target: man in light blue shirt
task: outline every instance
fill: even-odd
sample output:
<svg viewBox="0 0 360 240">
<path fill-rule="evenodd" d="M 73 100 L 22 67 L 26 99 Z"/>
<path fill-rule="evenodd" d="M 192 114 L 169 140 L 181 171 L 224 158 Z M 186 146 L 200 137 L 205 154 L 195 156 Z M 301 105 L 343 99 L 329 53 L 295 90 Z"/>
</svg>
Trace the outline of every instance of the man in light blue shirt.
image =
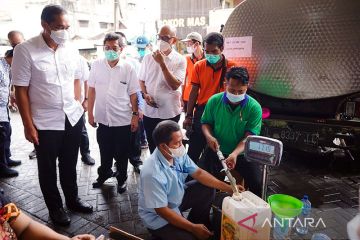
<svg viewBox="0 0 360 240">
<path fill-rule="evenodd" d="M 211 205 L 215 195 L 215 188 L 232 194 L 231 186 L 217 179 L 197 166 L 188 156 L 182 142 L 183 137 L 179 125 L 169 119 L 158 124 L 153 132 L 153 140 L 157 147 L 150 157 L 144 161 L 140 176 L 139 206 L 138 211 L 141 218 L 151 234 L 161 239 L 168 239 L 177 240 L 184 239 L 188 240 L 195 239 L 208 239 L 212 234 L 204 225 L 209 223 L 209 213 Z M 182 217 L 181 212 L 191 208 L 188 219 Z M 189 174 L 194 180 L 185 183 L 185 181 Z M 244 190 L 240 187 L 240 191 Z"/>
</svg>

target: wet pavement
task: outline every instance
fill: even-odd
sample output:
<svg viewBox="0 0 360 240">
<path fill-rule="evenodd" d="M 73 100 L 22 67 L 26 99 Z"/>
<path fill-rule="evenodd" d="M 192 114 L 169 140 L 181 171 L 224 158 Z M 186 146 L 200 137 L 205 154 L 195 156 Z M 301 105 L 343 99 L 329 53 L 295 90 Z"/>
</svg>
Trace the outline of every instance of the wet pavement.
<svg viewBox="0 0 360 240">
<path fill-rule="evenodd" d="M 79 158 L 77 169 L 78 177 L 79 196 L 93 205 L 95 210 L 93 214 L 85 214 L 71 213 L 71 225 L 67 227 L 57 227 L 52 224 L 40 190 L 38 180 L 36 159 L 30 160 L 27 155 L 32 151 L 33 146 L 25 140 L 20 115 L 15 112 L 11 121 L 13 130 L 11 150 L 12 148 L 13 159 L 22 160 L 22 165 L 14 168 L 20 172 L 17 178 L 0 179 L 0 187 L 4 189 L 11 198 L 22 210 L 30 215 L 36 220 L 45 224 L 59 232 L 69 236 L 81 233 L 90 233 L 98 236 L 102 233 L 106 235 L 110 226 L 114 226 L 141 237 L 147 237 L 148 233 L 138 216 L 137 211 L 138 189 L 137 191 L 138 174 L 134 173 L 130 163 L 128 170 L 128 192 L 119 195 L 116 190 L 116 179 L 108 180 L 102 189 L 92 189 L 92 183 L 97 177 L 97 168 L 99 164 L 99 152 L 94 129 L 88 125 L 91 154 L 96 160 L 96 166 L 85 166 Z M 293 233 L 291 239 L 311 239 L 311 233 L 318 232 L 325 233 L 333 239 L 347 239 L 346 230 L 346 223 L 357 214 L 359 208 L 360 158 L 356 163 L 345 160 L 337 160 L 331 164 L 330 160 L 314 156 L 303 155 L 299 153 L 287 152 L 280 167 L 270 171 L 268 195 L 275 193 L 286 193 L 301 199 L 304 194 L 308 194 L 313 206 L 312 215 L 316 219 L 322 218 L 326 226 L 321 225 L 317 228 L 310 228 L 310 233 L 305 236 L 299 236 Z M 144 150 L 142 158 L 144 161 L 148 152 Z"/>
</svg>

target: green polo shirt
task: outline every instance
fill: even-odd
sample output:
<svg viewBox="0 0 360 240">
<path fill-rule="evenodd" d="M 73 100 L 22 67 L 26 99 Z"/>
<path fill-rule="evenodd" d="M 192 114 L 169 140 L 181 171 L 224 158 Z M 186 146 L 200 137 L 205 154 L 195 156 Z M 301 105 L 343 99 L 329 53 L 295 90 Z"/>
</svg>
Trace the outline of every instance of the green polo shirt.
<svg viewBox="0 0 360 240">
<path fill-rule="evenodd" d="M 214 137 L 217 139 L 220 145 L 220 150 L 225 154 L 231 154 L 232 152 L 244 137 L 246 132 L 256 135 L 260 134 L 262 122 L 262 109 L 259 103 L 255 99 L 248 95 L 246 95 L 244 100 L 234 109 L 230 105 L 229 101 L 226 97 L 226 93 L 219 93 L 211 97 L 208 101 L 201 119 L 201 123 L 211 125 Z"/>
</svg>

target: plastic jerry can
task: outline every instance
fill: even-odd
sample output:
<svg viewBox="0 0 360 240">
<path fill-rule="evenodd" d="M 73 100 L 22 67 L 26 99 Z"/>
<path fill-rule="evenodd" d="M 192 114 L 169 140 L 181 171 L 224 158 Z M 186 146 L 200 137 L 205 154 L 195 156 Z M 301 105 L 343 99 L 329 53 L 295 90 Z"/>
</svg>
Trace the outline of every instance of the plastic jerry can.
<svg viewBox="0 0 360 240">
<path fill-rule="evenodd" d="M 241 197 L 240 200 L 236 200 L 231 197 L 227 197 L 223 200 L 222 207 L 221 236 L 221 240 L 270 240 L 271 221 L 272 215 L 271 209 L 269 204 L 251 192 L 246 191 L 241 193 Z"/>
</svg>

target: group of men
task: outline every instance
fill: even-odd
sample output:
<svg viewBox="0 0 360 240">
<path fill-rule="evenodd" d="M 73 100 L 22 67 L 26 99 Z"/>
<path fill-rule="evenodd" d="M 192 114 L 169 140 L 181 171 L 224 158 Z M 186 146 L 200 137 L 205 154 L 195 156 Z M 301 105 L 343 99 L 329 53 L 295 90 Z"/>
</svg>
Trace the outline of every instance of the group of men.
<svg viewBox="0 0 360 240">
<path fill-rule="evenodd" d="M 182 41 L 186 44 L 189 55 L 184 57 L 173 48 L 177 41 L 176 30 L 170 26 L 163 26 L 157 35 L 158 49 L 154 51 L 147 50 L 149 41 L 145 37 L 138 38 L 140 61 L 122 53 L 128 44 L 123 33 L 108 33 L 104 39 L 104 58 L 99 58 L 92 64 L 90 72 L 77 50 L 68 43 L 70 26 L 65 9 L 57 5 L 48 5 L 43 10 L 41 16 L 42 33 L 16 46 L 12 63 L 5 58 L 8 76 L 11 68 L 11 81 L 15 88 L 16 100 L 23 122 L 26 139 L 34 144 L 37 156 L 40 186 L 52 220 L 57 224 L 66 225 L 70 223 L 70 218 L 64 208 L 57 185 L 56 164 L 58 160 L 60 182 L 68 209 L 79 212 L 92 213 L 92 206 L 79 198 L 76 180 L 76 166 L 82 133 L 85 129 L 84 114 L 87 110 L 89 124 L 97 129 L 97 140 L 100 151 L 100 164 L 97 181 L 92 184 L 94 188 L 101 187 L 108 178 L 116 176 L 118 183 L 117 189 L 120 194 L 126 191 L 128 159 L 134 165 L 134 169 L 140 173 L 139 198 L 139 215 L 151 233 L 162 239 L 205 239 L 210 236 L 209 210 L 215 193 L 214 188 L 231 193 L 231 187 L 222 181 L 224 177 L 220 174 L 221 166 L 215 153 L 220 150 L 225 154 L 227 166 L 243 175 L 247 188 L 259 195 L 261 191 L 261 172 L 259 167 L 245 161 L 242 155 L 245 140 L 248 135 L 261 133 L 261 107 L 254 99 L 246 94 L 249 80 L 247 70 L 226 59 L 222 52 L 224 48 L 224 37 L 219 33 L 210 33 L 203 39 L 199 33 L 191 33 Z M 183 138 L 178 121 L 183 110 L 186 114 L 184 126 L 190 139 L 188 154 L 182 142 Z M 147 143 L 151 154 L 141 167 L 139 145 Z M 85 163 L 91 165 L 95 163 L 87 151 L 81 151 Z M 188 220 L 182 217 L 181 211 L 191 208 Z M 113 158 L 115 160 L 116 172 L 112 171 Z M 8 156 L 5 162 L 12 166 Z M 81 87 L 86 79 L 88 86 Z M 10 77 L 5 84 L 10 86 Z"/>
</svg>

